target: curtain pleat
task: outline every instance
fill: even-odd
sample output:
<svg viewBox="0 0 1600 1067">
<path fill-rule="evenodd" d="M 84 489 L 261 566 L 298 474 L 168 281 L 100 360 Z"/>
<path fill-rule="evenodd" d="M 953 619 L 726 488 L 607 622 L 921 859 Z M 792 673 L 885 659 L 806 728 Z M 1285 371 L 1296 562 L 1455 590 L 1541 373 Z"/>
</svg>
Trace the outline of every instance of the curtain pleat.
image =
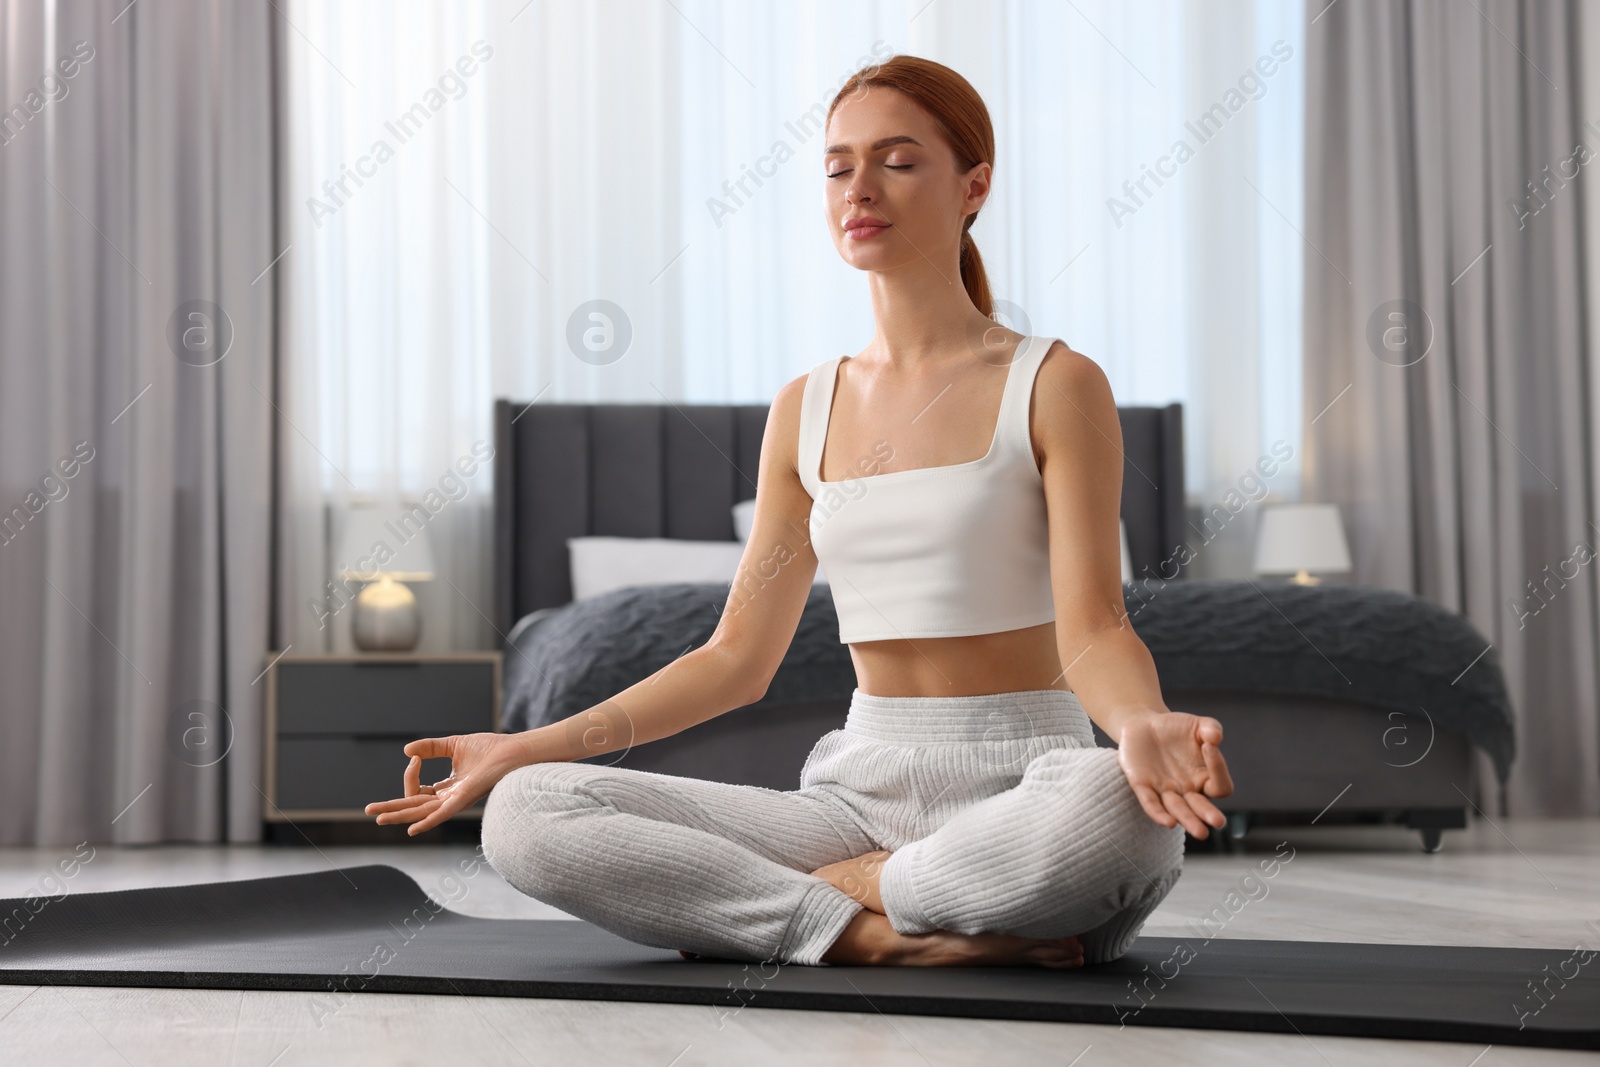
<svg viewBox="0 0 1600 1067">
<path fill-rule="evenodd" d="M 0 370 L 0 729 L 0 844 L 256 840 L 260 831 L 261 671 L 270 625 L 274 354 L 274 38 L 272 6 L 264 2 L 0 4 L 0 108 L 0 312 L 7 348 Z"/>
<path fill-rule="evenodd" d="M 1594 425 L 1584 328 L 1585 255 L 1579 237 L 1588 194 L 1577 170 L 1600 149 L 1595 131 L 1581 128 L 1578 5 L 1561 2 L 1413 0 L 1310 0 L 1308 10 L 1305 381 L 1307 495 L 1342 505 L 1350 528 L 1356 581 L 1417 593 L 1464 614 L 1488 639 L 1483 659 L 1449 668 L 1504 670 L 1517 714 L 1518 758 L 1503 800 L 1511 814 L 1565 816 L 1600 812 L 1600 739 L 1597 735 Z M 1480 804 L 1493 813 L 1499 799 L 1488 789 Z"/>
</svg>

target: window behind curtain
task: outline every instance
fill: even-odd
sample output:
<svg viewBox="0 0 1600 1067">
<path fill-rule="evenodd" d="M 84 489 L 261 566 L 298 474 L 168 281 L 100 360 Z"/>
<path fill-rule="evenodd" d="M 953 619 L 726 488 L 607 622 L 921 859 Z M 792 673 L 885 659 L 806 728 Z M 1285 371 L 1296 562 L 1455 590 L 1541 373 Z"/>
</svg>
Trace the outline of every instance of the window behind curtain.
<svg viewBox="0 0 1600 1067">
<path fill-rule="evenodd" d="M 552 401 L 765 402 L 783 383 L 872 336 L 864 280 L 839 260 L 824 229 L 820 118 L 841 80 L 863 63 L 899 51 L 931 57 L 960 70 L 984 96 L 997 129 L 996 188 L 973 230 L 1008 325 L 1062 338 L 1104 366 L 1121 404 L 1184 402 L 1192 504 L 1213 505 L 1281 438 L 1299 452 L 1303 5 L 1255 0 L 1197 3 L 939 3 L 916 9 L 898 0 L 794 5 L 677 1 L 410 3 L 292 1 L 287 70 L 284 418 L 284 636 L 303 648 L 345 648 L 348 623 L 313 611 L 336 564 L 331 538 L 346 508 L 419 498 L 490 433 L 495 396 Z M 487 467 L 431 529 L 441 579 L 422 590 L 426 648 L 491 646 Z M 595 299 L 620 307 L 633 337 L 628 353 L 605 366 L 579 360 L 566 341 L 575 310 Z M 1248 549 L 1243 521 L 1202 554 L 1197 574 L 1238 569 Z M 1255 64 L 1281 41 L 1291 54 L 1263 76 Z M 1292 499 L 1298 470 L 1292 463 L 1269 486 Z M 1186 163 L 1159 162 L 1183 138 L 1195 151 Z M 1188 129 L 1218 105 L 1206 140 Z M 1158 165 L 1174 171 L 1159 186 L 1145 174 Z"/>
</svg>

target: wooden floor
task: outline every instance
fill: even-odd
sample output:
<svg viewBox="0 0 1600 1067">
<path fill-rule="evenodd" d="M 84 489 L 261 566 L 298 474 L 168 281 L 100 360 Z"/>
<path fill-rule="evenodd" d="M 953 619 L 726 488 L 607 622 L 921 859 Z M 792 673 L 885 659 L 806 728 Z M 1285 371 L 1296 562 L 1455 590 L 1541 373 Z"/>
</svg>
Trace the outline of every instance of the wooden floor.
<svg viewBox="0 0 1600 1067">
<path fill-rule="evenodd" d="M 354 996 L 331 1018 L 312 1012 L 314 993 L 0 986 L 0 1064 L 289 1066 L 314 1064 L 455 1065 L 633 1064 L 674 1067 L 709 1064 L 800 1065 L 1102 1065 L 1106 1064 L 1355 1065 L 1421 1064 L 1460 1067 L 1597 1062 L 1595 1054 L 1453 1044 L 1186 1030 L 814 1012 L 575 1001 L 368 994 Z M 1448 834 L 1442 853 L 1423 854 L 1413 832 L 1383 827 L 1257 828 L 1235 852 L 1190 851 L 1180 883 L 1144 928 L 1148 934 L 1179 936 L 1287 840 L 1295 855 L 1272 879 L 1245 885 L 1251 899 L 1218 935 L 1230 937 L 1566 948 L 1600 945 L 1600 821 L 1499 820 Z M 471 850 L 471 846 L 405 844 L 379 847 L 100 847 L 69 885 L 74 892 L 244 878 L 380 862 L 403 868 L 427 890 Z M 560 917 L 486 871 L 471 880 L 455 910 L 484 917 Z M 0 849 L 0 897 L 25 896 L 69 849 Z M 1507 1008 L 1521 985 L 1508 976 Z"/>
</svg>

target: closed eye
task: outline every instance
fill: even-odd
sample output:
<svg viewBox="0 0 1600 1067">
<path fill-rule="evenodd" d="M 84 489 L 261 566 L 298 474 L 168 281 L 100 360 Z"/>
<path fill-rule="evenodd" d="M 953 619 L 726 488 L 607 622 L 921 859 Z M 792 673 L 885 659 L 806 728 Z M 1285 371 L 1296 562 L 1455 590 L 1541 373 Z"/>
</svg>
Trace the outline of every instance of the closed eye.
<svg viewBox="0 0 1600 1067">
<path fill-rule="evenodd" d="M 850 168 L 825 175 L 828 178 L 837 178 L 842 176 L 851 172 Z M 899 170 L 903 170 L 912 169 L 914 165 L 886 165 L 886 169 Z"/>
</svg>

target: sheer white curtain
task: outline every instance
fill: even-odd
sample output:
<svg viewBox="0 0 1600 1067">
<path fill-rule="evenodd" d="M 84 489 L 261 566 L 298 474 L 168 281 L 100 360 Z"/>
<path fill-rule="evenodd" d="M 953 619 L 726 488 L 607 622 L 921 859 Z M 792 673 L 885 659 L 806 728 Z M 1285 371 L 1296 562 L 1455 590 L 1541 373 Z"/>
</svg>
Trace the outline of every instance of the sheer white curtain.
<svg viewBox="0 0 1600 1067">
<path fill-rule="evenodd" d="M 443 5 L 295 1 L 288 57 L 285 412 L 282 639 L 303 650 L 346 647 L 348 620 L 327 597 L 340 517 L 356 502 L 394 508 L 423 496 L 491 434 L 492 399 L 754 402 L 833 354 L 857 350 L 872 333 L 863 280 L 836 258 L 821 220 L 821 120 L 835 89 L 857 67 L 900 51 L 938 59 L 966 75 L 988 102 L 997 132 L 996 190 L 974 231 L 1009 325 L 1061 337 L 1105 366 L 1120 403 L 1185 403 L 1191 502 L 1216 504 L 1279 438 L 1299 452 L 1301 5 L 1258 0 L 1146 3 L 875 2 L 783 4 L 640 0 L 587 4 L 519 0 Z M 426 649 L 490 645 L 489 471 L 482 467 L 429 522 L 440 580 L 421 589 Z M 1248 526 L 1236 522 L 1198 556 L 1196 574 L 1237 572 L 1248 549 Z M 582 348 L 581 333 L 599 324 L 629 333 L 625 354 L 602 364 Z M 1270 488 L 1293 497 L 1297 467 L 1291 463 Z"/>
<path fill-rule="evenodd" d="M 284 5 L 292 30 L 285 59 L 288 118 L 282 142 L 288 247 L 282 259 L 284 344 L 280 393 L 286 422 L 280 459 L 282 508 L 279 646 L 303 652 L 349 649 L 349 590 L 332 585 L 344 560 L 338 541 L 351 506 L 373 506 L 399 517 L 406 502 L 444 500 L 426 522 L 439 580 L 414 587 L 423 605 L 423 649 L 481 647 L 492 634 L 476 608 L 487 604 L 491 473 L 483 468 L 462 474 L 493 441 L 488 420 L 496 378 L 491 335 L 491 258 L 478 216 L 493 150 L 488 118 L 514 80 L 502 69 L 527 60 L 511 55 L 492 11 L 478 4 L 314 3 Z"/>
</svg>

